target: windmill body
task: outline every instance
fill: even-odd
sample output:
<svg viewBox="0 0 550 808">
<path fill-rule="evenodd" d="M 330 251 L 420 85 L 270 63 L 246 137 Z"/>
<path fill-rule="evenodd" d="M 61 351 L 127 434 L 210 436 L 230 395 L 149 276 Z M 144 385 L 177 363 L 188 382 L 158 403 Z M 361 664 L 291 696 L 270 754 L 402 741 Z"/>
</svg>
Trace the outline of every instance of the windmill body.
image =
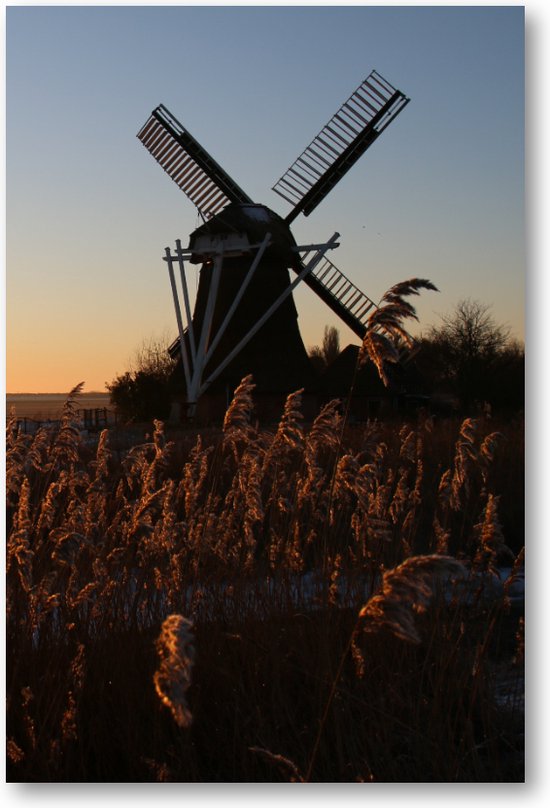
<svg viewBox="0 0 550 808">
<path fill-rule="evenodd" d="M 155 109 L 137 136 L 198 209 L 204 223 L 192 233 L 186 250 L 177 239 L 175 252 L 165 249 L 178 325 L 178 337 L 170 350 L 179 359 L 188 413 L 193 413 L 196 403 L 208 391 L 233 389 L 245 375 L 252 374 L 259 391 L 284 394 L 312 384 L 314 376 L 300 332 L 292 292 L 298 283 L 304 282 L 360 337 L 364 336 L 368 314 L 375 304 L 328 259 L 326 253 L 337 246 L 337 232 L 326 243 L 297 246 L 289 225 L 301 212 L 307 217 L 410 100 L 373 70 L 272 188 L 294 207 L 285 218 L 251 199 L 162 104 Z M 201 265 L 196 299 L 191 312 L 186 265 Z M 179 267 L 180 293 L 176 278 Z"/>
<path fill-rule="evenodd" d="M 270 242 L 246 290 L 205 368 L 206 379 L 218 367 L 227 354 L 229 347 L 238 345 L 253 329 L 259 318 L 290 286 L 289 269 L 296 255 L 293 251 L 295 243 L 289 227 L 280 216 L 262 205 L 232 203 L 197 229 L 190 237 L 191 262 L 201 262 L 200 276 L 192 322 L 196 344 L 203 329 L 215 262 L 210 259 L 204 260 L 204 252 L 211 239 L 223 239 L 235 234 L 243 236 L 249 244 L 260 244 L 269 234 Z M 211 385 L 211 391 L 235 387 L 245 375 L 252 372 L 258 392 L 282 393 L 311 385 L 314 381 L 314 375 L 298 326 L 298 314 L 292 295 L 288 295 Z M 252 251 L 225 257 L 219 283 L 211 329 L 213 335 L 218 333 L 231 305 L 245 282 L 250 267 Z"/>
</svg>

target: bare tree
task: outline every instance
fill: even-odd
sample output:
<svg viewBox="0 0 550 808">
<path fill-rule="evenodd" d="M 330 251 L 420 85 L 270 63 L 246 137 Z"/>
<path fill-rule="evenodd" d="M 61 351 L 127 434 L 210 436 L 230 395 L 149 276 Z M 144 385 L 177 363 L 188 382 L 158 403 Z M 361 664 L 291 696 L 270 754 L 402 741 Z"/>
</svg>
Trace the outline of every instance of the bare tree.
<svg viewBox="0 0 550 808">
<path fill-rule="evenodd" d="M 450 352 L 462 361 L 482 358 L 486 360 L 491 359 L 507 345 L 510 339 L 510 333 L 509 328 L 497 324 L 490 313 L 490 306 L 471 299 L 460 300 L 452 314 L 442 317 L 442 325 L 438 327 L 432 327 L 429 336 L 447 344 Z"/>
<path fill-rule="evenodd" d="M 140 372 L 157 375 L 170 375 L 176 364 L 169 354 L 168 349 L 173 340 L 167 332 L 159 336 L 155 335 L 143 339 L 142 343 L 136 349 L 132 357 L 129 361 L 129 368 L 130 372 L 136 373 Z"/>
<path fill-rule="evenodd" d="M 496 322 L 490 312 L 490 306 L 471 299 L 464 299 L 459 302 L 452 313 L 441 317 L 442 324 L 431 328 L 423 341 L 423 365 L 431 364 L 432 374 L 438 381 L 449 388 L 459 397 L 464 408 L 469 409 L 476 402 L 489 401 L 493 392 L 495 372 L 503 357 L 513 348 L 509 328 Z"/>
</svg>

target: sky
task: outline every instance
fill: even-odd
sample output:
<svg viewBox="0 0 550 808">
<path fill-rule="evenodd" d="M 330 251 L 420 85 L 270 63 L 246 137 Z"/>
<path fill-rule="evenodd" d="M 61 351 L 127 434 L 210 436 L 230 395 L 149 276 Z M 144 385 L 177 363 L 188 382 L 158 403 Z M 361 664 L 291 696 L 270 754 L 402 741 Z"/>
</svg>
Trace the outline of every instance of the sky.
<svg viewBox="0 0 550 808">
<path fill-rule="evenodd" d="M 376 303 L 391 285 L 414 276 L 430 279 L 440 289 L 414 299 L 420 321 L 413 333 L 425 332 L 466 297 L 488 305 L 496 322 L 509 326 L 512 335 L 523 340 L 526 269 L 524 182 L 524 9 L 520 6 L 117 6 L 12 6 L 6 8 L 6 392 L 65 392 L 84 380 L 86 391 L 99 390 L 125 370 L 142 342 L 178 334 L 164 252 L 179 237 L 184 245 L 200 221 L 196 210 L 135 137 L 157 104 L 163 103 L 253 199 L 285 216 L 290 207 L 270 188 L 373 68 L 412 100 L 309 218 L 299 216 L 291 227 L 298 244 L 323 242 L 339 231 L 340 246 L 329 258 Z M 305 346 L 320 344 L 326 324 L 340 328 L 342 346 L 358 340 L 306 286 L 294 294 Z"/>
</svg>

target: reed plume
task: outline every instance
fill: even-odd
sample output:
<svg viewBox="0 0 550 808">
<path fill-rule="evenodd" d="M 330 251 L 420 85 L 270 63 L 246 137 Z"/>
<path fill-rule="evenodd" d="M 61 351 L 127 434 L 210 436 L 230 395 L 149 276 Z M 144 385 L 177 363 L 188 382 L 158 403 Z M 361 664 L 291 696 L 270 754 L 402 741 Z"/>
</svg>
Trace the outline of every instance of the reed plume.
<svg viewBox="0 0 550 808">
<path fill-rule="evenodd" d="M 285 404 L 283 413 L 278 426 L 273 445 L 285 444 L 293 449 L 297 449 L 301 448 L 303 441 L 303 431 L 302 424 L 303 416 L 301 411 L 303 388 L 288 395 Z"/>
<path fill-rule="evenodd" d="M 466 569 L 462 563 L 449 556 L 428 555 L 411 557 L 395 568 L 384 573 L 379 593 L 371 597 L 359 612 L 361 630 L 367 633 L 377 632 L 384 628 L 398 638 L 416 645 L 422 641 L 415 623 L 414 616 L 426 611 L 438 581 L 444 581 L 454 577 L 466 577 Z"/>
<path fill-rule="evenodd" d="M 474 530 L 478 537 L 479 545 L 474 560 L 474 564 L 478 569 L 498 575 L 497 562 L 504 557 L 514 560 L 514 555 L 506 544 L 498 514 L 499 497 L 489 493 L 484 510 L 482 521 L 474 526 Z"/>
<path fill-rule="evenodd" d="M 59 430 L 55 436 L 52 447 L 52 458 L 54 463 L 61 467 L 73 467 L 78 461 L 78 454 L 81 440 L 77 409 L 77 400 L 85 383 L 80 381 L 69 393 L 64 403 L 62 410 Z"/>
<path fill-rule="evenodd" d="M 333 451 L 338 448 L 342 423 L 342 416 L 340 412 L 341 407 L 341 403 L 337 398 L 330 401 L 322 407 L 319 413 L 315 418 L 306 438 L 306 454 L 311 453 L 315 454 L 322 449 Z"/>
<path fill-rule="evenodd" d="M 269 466 L 283 460 L 291 460 L 302 450 L 304 439 L 302 422 L 303 416 L 301 411 L 303 388 L 288 395 L 285 402 L 283 413 L 280 419 L 276 433 L 265 454 L 263 465 L 266 472 Z"/>
<path fill-rule="evenodd" d="M 470 482 L 469 473 L 477 457 L 477 452 L 475 446 L 475 440 L 477 436 L 478 426 L 478 422 L 474 419 L 470 418 L 466 418 L 462 423 L 455 448 L 454 467 L 451 483 L 451 489 L 450 504 L 453 509 L 459 511 L 462 506 L 463 496 L 469 494 L 470 488 Z"/>
<path fill-rule="evenodd" d="M 21 488 L 26 472 L 26 461 L 30 443 L 32 438 L 17 428 L 17 421 L 14 410 L 8 420 L 6 431 L 6 456 L 5 461 L 6 477 L 5 481 L 6 485 L 7 508 L 16 506 Z"/>
<path fill-rule="evenodd" d="M 226 412 L 223 423 L 223 432 L 226 440 L 233 441 L 237 439 L 248 437 L 251 426 L 251 420 L 254 407 L 254 403 L 252 393 L 255 388 L 252 375 L 249 374 L 243 378 L 234 393 L 233 398 Z"/>
<path fill-rule="evenodd" d="M 418 295 L 421 289 L 439 291 L 429 280 L 414 278 L 394 285 L 384 294 L 379 305 L 368 318 L 366 330 L 358 357 L 358 364 L 360 368 L 368 358 L 373 362 L 384 385 L 388 386 L 390 381 L 386 371 L 386 362 L 397 363 L 399 359 L 399 346 L 403 344 L 410 348 L 414 346 L 415 342 L 403 325 L 405 319 L 419 320 L 414 308 L 405 298 L 411 295 Z"/>
<path fill-rule="evenodd" d="M 192 715 L 187 702 L 187 692 L 191 684 L 195 653 L 192 622 L 179 614 L 172 614 L 164 620 L 156 645 L 160 660 L 160 666 L 154 675 L 154 682 L 156 691 L 162 703 L 169 708 L 177 725 L 183 728 L 189 727 L 192 722 Z"/>
</svg>

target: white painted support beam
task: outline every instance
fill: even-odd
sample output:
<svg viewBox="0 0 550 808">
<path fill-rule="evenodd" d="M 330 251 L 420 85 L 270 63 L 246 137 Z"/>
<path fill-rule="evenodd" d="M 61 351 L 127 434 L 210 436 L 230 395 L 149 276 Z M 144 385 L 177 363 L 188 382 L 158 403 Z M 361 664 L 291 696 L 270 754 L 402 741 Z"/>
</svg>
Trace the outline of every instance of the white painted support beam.
<svg viewBox="0 0 550 808">
<path fill-rule="evenodd" d="M 295 246 L 291 248 L 293 251 L 298 253 L 316 251 L 323 249 L 326 246 L 323 244 L 310 244 L 308 245 Z M 339 243 L 335 243 L 330 247 L 333 249 L 339 247 Z"/>
<path fill-rule="evenodd" d="M 197 250 L 182 249 L 181 240 L 176 240 L 176 256 L 171 255 L 170 248 L 166 247 L 164 259 L 167 263 L 177 322 L 181 356 L 185 379 L 188 408 L 188 414 L 193 413 L 202 381 L 202 375 L 205 367 L 224 332 L 270 241 L 269 233 L 261 243 L 249 245 L 250 251 L 254 249 L 258 250 L 244 283 L 221 326 L 214 340 L 215 344 L 209 344 L 209 340 L 215 304 L 224 254 L 223 245 L 218 247 L 209 257 L 214 256 L 214 268 L 203 326 L 199 339 L 200 343 L 197 347 L 194 333 L 188 286 L 185 270 L 185 261 L 189 261 Z M 182 311 L 174 271 L 174 264 L 177 259 L 179 265 L 187 326 L 187 335 L 190 355 L 189 357 L 182 316 Z"/>
<path fill-rule="evenodd" d="M 214 256 L 212 273 L 204 317 L 192 375 L 191 382 L 188 392 L 188 403 L 194 404 L 198 399 L 202 378 L 202 374 L 206 364 L 206 353 L 211 331 L 220 278 L 223 262 L 223 253 L 219 253 Z"/>
<path fill-rule="evenodd" d="M 176 253 L 178 258 L 186 314 L 188 328 L 189 342 L 191 354 L 192 365 L 194 366 L 196 361 L 196 348 L 190 303 L 187 283 L 184 262 L 184 252 L 181 246 L 181 239 L 176 239 Z"/>
<path fill-rule="evenodd" d="M 257 253 L 239 290 L 226 314 L 226 315 L 215 336 L 208 348 L 205 365 L 209 362 L 237 308 L 260 262 L 262 257 L 270 242 L 271 234 L 267 233 L 264 239 L 260 245 Z"/>
<path fill-rule="evenodd" d="M 178 294 L 175 279 L 173 265 L 173 258 L 169 247 L 165 248 L 165 261 L 167 262 L 174 303 L 180 343 L 180 348 L 186 383 L 187 390 L 189 394 L 191 380 L 190 377 L 190 372 L 186 349 L 185 345 L 184 332 Z"/>
</svg>

